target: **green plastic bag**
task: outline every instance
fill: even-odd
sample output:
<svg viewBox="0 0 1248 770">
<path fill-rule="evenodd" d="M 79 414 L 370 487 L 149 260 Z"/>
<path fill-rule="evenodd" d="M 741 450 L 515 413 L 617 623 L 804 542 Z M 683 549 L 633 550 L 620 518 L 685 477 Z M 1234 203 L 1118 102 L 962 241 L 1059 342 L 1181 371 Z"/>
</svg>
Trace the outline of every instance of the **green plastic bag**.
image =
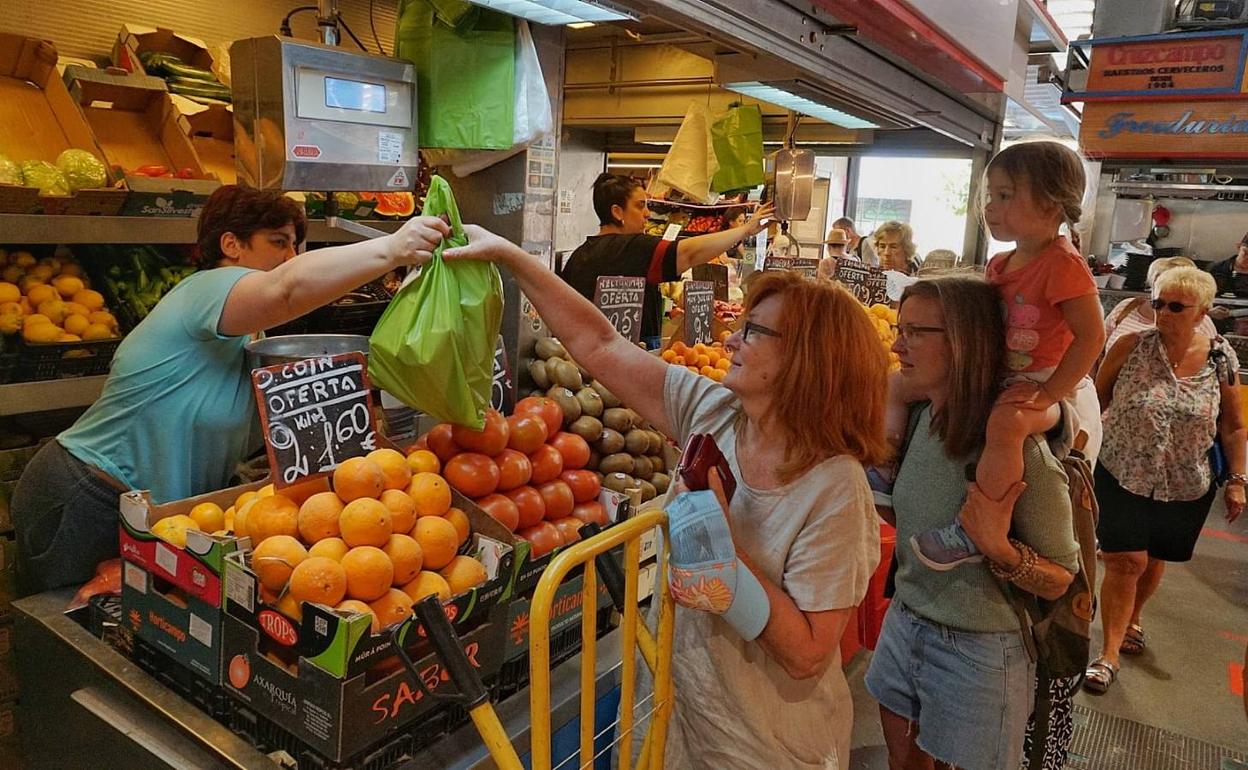
<svg viewBox="0 0 1248 770">
<path fill-rule="evenodd" d="M 515 74 L 516 33 L 513 17 L 459 0 L 401 0 L 396 24 L 395 56 L 413 62 L 417 78 L 417 136 L 421 148 L 478 149 L 508 149 L 514 144 Z"/>
<path fill-rule="evenodd" d="M 370 337 L 369 374 L 372 382 L 409 406 L 441 420 L 480 429 L 484 424 L 484 412 L 490 405 L 495 349 L 502 317 L 503 293 L 499 271 L 492 263 L 481 261 L 443 262 L 442 250 L 469 243 L 449 184 L 439 176 L 433 176 L 422 214 L 447 218 L 451 227 L 451 237 L 445 238 L 419 276 L 401 288 L 384 313 Z"/>
<path fill-rule="evenodd" d="M 758 105 L 743 105 L 737 104 L 730 107 L 727 113 L 712 123 L 711 130 L 712 145 L 719 167 L 712 178 L 711 191 L 724 192 L 753 188 L 764 183 L 762 115 Z"/>
</svg>

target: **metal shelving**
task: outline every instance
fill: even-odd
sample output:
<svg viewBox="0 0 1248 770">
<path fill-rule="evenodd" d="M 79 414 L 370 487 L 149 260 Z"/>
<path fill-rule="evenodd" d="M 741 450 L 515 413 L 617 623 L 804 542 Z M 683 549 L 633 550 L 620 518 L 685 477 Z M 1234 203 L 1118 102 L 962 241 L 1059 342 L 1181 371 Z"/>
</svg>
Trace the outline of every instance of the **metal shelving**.
<svg viewBox="0 0 1248 770">
<path fill-rule="evenodd" d="M 0 244 L 111 244 L 130 243 L 153 244 L 193 244 L 196 237 L 197 219 L 188 218 L 69 216 L 0 214 Z M 324 220 L 310 220 L 307 241 L 317 243 L 341 243 L 360 241 L 361 237 L 345 231 L 327 227 Z M 396 230 L 402 223 L 398 221 L 378 221 L 367 224 L 389 232 Z"/>
<path fill-rule="evenodd" d="M 1110 183 L 1110 188 L 1122 197 L 1191 198 L 1198 199 L 1247 200 L 1248 196 L 1248 185 L 1229 185 L 1148 181 L 1115 181 Z"/>
<path fill-rule="evenodd" d="M 100 397 L 107 375 L 0 385 L 0 417 L 56 409 L 88 406 Z"/>
</svg>

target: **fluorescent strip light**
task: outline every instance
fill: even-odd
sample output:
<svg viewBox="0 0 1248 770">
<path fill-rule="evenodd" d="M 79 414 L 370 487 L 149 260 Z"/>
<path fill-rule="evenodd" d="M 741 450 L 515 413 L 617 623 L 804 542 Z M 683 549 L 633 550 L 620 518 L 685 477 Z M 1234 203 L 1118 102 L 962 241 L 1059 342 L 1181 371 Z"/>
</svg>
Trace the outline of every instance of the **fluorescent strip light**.
<svg viewBox="0 0 1248 770">
<path fill-rule="evenodd" d="M 725 83 L 724 88 L 737 93 L 782 107 L 849 129 L 869 129 L 880 128 L 877 124 L 872 123 L 831 107 L 781 89 L 758 82 Z"/>
<path fill-rule="evenodd" d="M 605 164 L 607 169 L 658 169 L 662 167 L 662 163 L 628 162 L 613 162 Z"/>
<path fill-rule="evenodd" d="M 633 16 L 624 11 L 584 0 L 469 0 L 475 4 L 526 19 L 533 22 L 550 25 L 575 25 L 605 22 L 635 20 Z"/>
</svg>

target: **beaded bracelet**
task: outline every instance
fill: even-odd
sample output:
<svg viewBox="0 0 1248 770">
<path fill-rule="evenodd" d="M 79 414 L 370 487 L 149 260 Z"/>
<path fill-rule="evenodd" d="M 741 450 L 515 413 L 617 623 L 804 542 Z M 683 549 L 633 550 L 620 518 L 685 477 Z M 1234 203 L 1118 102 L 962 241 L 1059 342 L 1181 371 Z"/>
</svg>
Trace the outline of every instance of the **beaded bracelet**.
<svg viewBox="0 0 1248 770">
<path fill-rule="evenodd" d="M 1038 558 L 1037 552 L 1027 544 L 1010 537 L 1009 542 L 1020 554 L 1022 560 L 1014 569 L 1008 570 L 993 560 L 988 560 L 988 565 L 991 572 L 996 578 L 1009 582 L 1016 582 L 1029 576 L 1034 572 Z"/>
</svg>

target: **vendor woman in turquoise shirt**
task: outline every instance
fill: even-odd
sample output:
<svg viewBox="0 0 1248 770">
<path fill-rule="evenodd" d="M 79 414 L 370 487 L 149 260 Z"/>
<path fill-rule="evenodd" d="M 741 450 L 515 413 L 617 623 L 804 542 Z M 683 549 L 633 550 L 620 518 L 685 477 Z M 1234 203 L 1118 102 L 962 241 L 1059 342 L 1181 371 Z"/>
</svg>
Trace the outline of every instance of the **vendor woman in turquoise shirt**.
<svg viewBox="0 0 1248 770">
<path fill-rule="evenodd" d="M 392 235 L 358 243 L 310 251 L 295 258 L 307 230 L 301 205 L 281 194 L 228 185 L 214 192 L 200 216 L 197 241 L 205 268 L 180 282 L 120 344 L 101 396 L 73 426 L 45 445 L 32 459 L 18 483 L 10 505 L 17 536 L 20 580 L 25 593 L 82 583 L 91 577 L 97 564 L 118 554 L 119 493 L 134 489 L 148 489 L 157 504 L 227 487 L 238 463 L 259 445 L 254 404 L 244 346 L 251 335 L 287 322 L 401 266 L 423 264 L 449 229 L 436 217 L 415 217 Z"/>
</svg>

